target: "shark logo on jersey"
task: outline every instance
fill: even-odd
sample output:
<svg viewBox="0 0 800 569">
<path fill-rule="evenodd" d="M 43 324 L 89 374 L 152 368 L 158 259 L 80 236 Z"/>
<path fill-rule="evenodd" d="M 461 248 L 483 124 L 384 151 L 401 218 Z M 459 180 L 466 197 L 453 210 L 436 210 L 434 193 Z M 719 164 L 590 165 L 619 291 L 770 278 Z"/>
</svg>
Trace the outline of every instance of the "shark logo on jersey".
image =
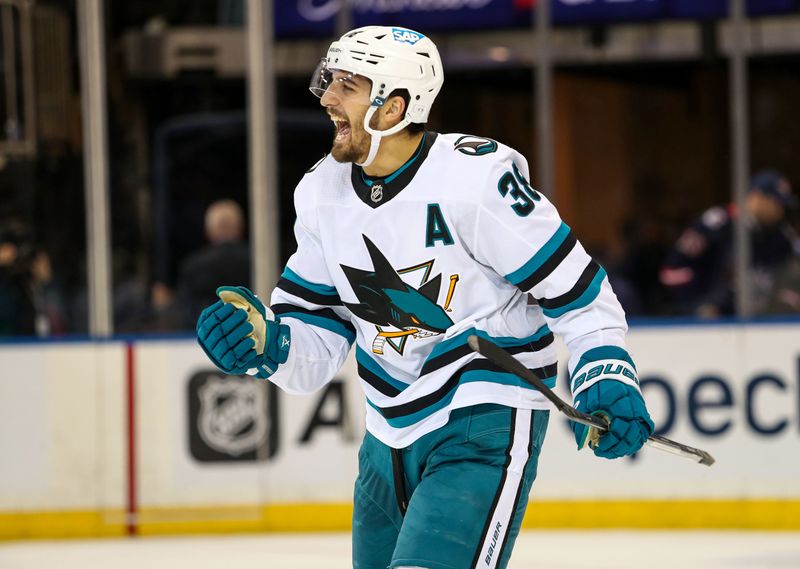
<svg viewBox="0 0 800 569">
<path fill-rule="evenodd" d="M 373 353 L 380 355 L 387 344 L 402 356 L 408 337 L 416 339 L 432 337 L 443 333 L 454 323 L 447 313 L 458 281 L 458 275 L 452 275 L 444 308 L 437 304 L 442 282 L 441 273 L 430 279 L 433 260 L 403 269 L 395 270 L 373 242 L 366 236 L 362 235 L 374 269 L 366 270 L 340 265 L 360 303 L 342 302 L 354 315 L 375 325 L 377 331 L 372 348 Z M 399 275 L 421 273 L 420 286 L 416 288 L 406 283 Z"/>
<path fill-rule="evenodd" d="M 493 140 L 486 138 L 468 135 L 466 135 L 459 138 L 454 144 L 454 149 L 464 154 L 472 156 L 480 156 L 495 152 L 498 147 L 497 143 Z"/>
</svg>

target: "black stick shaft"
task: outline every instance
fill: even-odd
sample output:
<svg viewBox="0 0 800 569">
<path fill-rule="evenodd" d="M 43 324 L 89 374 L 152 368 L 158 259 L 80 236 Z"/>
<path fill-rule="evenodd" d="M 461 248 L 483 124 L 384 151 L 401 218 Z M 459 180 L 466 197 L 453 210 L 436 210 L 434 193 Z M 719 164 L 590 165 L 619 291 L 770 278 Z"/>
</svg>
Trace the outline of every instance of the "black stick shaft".
<svg viewBox="0 0 800 569">
<path fill-rule="evenodd" d="M 608 424 L 600 417 L 579 411 L 556 395 L 540 378 L 510 354 L 492 342 L 475 335 L 468 337 L 468 343 L 472 350 L 480 354 L 506 371 L 519 377 L 535 387 L 561 412 L 567 416 L 572 421 L 587 425 L 598 430 L 602 434 L 608 430 Z M 716 461 L 708 452 L 680 443 L 659 435 L 651 435 L 646 442 L 649 446 L 687 458 L 704 465 L 710 466 Z"/>
</svg>

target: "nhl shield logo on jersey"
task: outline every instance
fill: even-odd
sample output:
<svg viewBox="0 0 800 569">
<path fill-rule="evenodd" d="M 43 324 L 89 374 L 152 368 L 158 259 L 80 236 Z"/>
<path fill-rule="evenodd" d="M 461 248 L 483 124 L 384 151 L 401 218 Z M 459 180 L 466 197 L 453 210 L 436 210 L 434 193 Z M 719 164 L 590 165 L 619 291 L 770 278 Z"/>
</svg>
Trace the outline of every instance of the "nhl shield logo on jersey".
<svg viewBox="0 0 800 569">
<path fill-rule="evenodd" d="M 408 338 L 420 339 L 436 336 L 445 332 L 453 323 L 448 313 L 458 280 L 458 275 L 452 275 L 444 306 L 437 304 L 441 288 L 442 274 L 431 277 L 434 259 L 407 268 L 395 270 L 373 242 L 366 236 L 362 235 L 374 269 L 366 270 L 340 265 L 360 303 L 342 302 L 354 315 L 375 325 L 377 331 L 372 347 L 373 353 L 382 355 L 387 344 L 402 356 Z M 402 279 L 401 275 L 419 275 L 420 284 L 416 288 Z"/>
<path fill-rule="evenodd" d="M 371 201 L 375 203 L 380 202 L 383 198 L 383 186 L 380 184 L 374 184 L 371 189 L 370 196 Z"/>
<path fill-rule="evenodd" d="M 498 147 L 497 142 L 488 138 L 466 135 L 459 138 L 454 144 L 454 149 L 464 154 L 472 156 L 480 156 L 492 153 L 496 151 Z"/>
</svg>

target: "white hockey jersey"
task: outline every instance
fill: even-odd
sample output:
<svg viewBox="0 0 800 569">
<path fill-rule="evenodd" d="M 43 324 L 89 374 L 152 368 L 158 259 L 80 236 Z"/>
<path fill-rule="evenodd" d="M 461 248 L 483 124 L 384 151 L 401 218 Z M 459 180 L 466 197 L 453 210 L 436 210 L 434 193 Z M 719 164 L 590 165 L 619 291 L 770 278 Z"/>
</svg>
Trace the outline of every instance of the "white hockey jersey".
<svg viewBox="0 0 800 569">
<path fill-rule="evenodd" d="M 617 373 L 636 374 L 633 363 L 624 349 L 625 317 L 602 268 L 589 257 L 568 226 L 562 222 L 552 203 L 530 186 L 527 162 L 519 153 L 490 139 L 466 135 L 426 133 L 415 155 L 395 173 L 382 179 L 369 179 L 359 167 L 325 157 L 303 177 L 295 192 L 297 250 L 290 259 L 271 298 L 272 310 L 291 328 L 292 344 L 288 360 L 270 379 L 286 390 L 293 393 L 314 391 L 333 379 L 355 341 L 358 370 L 367 403 L 367 430 L 386 444 L 400 449 L 446 423 L 451 409 L 491 402 L 524 409 L 546 409 L 550 406 L 540 393 L 515 376 L 504 372 L 470 350 L 466 339 L 473 333 L 493 339 L 553 386 L 558 372 L 552 332 L 562 335 L 571 351 L 569 368 L 573 377 L 591 368 L 594 376 Z"/>
</svg>

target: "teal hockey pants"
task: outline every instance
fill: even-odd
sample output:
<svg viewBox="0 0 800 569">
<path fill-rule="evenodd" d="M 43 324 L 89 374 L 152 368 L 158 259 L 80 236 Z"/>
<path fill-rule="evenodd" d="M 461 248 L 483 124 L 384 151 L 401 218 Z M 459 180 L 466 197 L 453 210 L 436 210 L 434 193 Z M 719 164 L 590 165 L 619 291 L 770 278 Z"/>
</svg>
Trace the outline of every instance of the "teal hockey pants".
<svg viewBox="0 0 800 569">
<path fill-rule="evenodd" d="M 353 569 L 385 569 L 389 567 L 416 566 L 428 569 L 505 569 L 525 512 L 549 418 L 549 411 L 520 410 L 493 404 L 483 404 L 453 411 L 446 425 L 422 437 L 408 447 L 394 451 L 367 432 L 359 453 L 359 474 L 355 485 L 353 525 Z"/>
</svg>

